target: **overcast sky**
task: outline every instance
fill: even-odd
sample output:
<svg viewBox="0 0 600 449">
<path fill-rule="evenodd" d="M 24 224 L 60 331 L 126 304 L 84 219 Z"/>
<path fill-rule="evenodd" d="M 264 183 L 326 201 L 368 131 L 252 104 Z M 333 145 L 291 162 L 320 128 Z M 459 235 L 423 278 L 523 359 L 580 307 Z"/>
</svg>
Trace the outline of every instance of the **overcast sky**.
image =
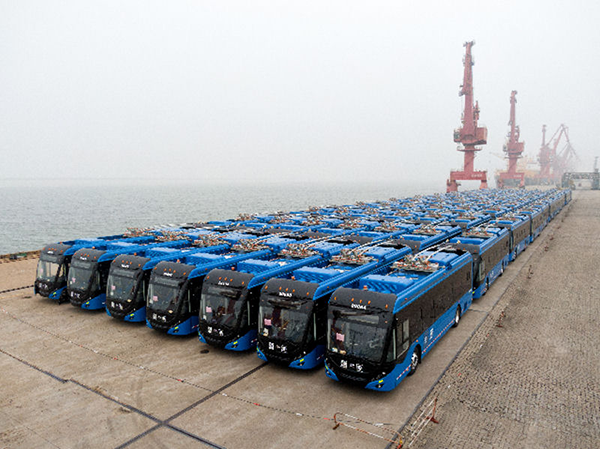
<svg viewBox="0 0 600 449">
<path fill-rule="evenodd" d="M 600 154 L 597 142 L 600 107 L 600 2 L 594 1 L 347 1 L 96 1 L 0 1 L 0 178 L 130 178 L 216 180 L 409 181 L 425 177 L 443 185 L 450 169 L 463 165 L 452 138 L 454 128 L 459 127 L 463 99 L 457 95 L 463 74 L 464 41 L 473 40 L 475 97 L 481 106 L 480 122 L 488 127 L 488 143 L 476 160 L 476 168 L 493 170 L 504 165 L 499 158 L 508 130 L 510 92 L 518 90 L 517 118 L 526 153 L 535 156 L 540 148 L 542 124 L 547 124 L 550 135 L 562 122 L 569 127 L 571 141 L 582 161 L 581 169 L 592 170 L 593 157 Z"/>
</svg>

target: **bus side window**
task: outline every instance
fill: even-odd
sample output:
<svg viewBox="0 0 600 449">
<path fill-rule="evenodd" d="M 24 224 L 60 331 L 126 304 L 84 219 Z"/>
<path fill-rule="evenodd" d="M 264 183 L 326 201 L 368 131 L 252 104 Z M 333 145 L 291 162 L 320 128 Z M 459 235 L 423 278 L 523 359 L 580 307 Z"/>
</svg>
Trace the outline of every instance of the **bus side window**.
<svg viewBox="0 0 600 449">
<path fill-rule="evenodd" d="M 327 329 L 327 303 L 325 302 L 317 307 L 314 314 L 315 318 L 314 323 L 314 337 L 316 341 L 320 341 L 325 338 Z"/>
<path fill-rule="evenodd" d="M 141 304 L 145 303 L 146 291 L 146 284 L 144 280 L 142 279 L 138 288 L 135 301 L 137 304 Z"/>
<path fill-rule="evenodd" d="M 480 282 L 484 280 L 485 276 L 485 262 L 484 258 L 481 258 L 479 266 L 479 270 L 478 279 Z"/>
<path fill-rule="evenodd" d="M 313 313 L 308 325 L 308 328 L 306 336 L 306 344 L 311 344 L 314 340 L 316 336 L 316 329 L 317 325 L 316 316 L 313 310 Z"/>
<path fill-rule="evenodd" d="M 106 264 L 102 263 L 104 264 L 98 264 L 99 279 L 98 282 L 99 282 L 98 287 L 101 287 L 102 285 L 106 285 L 109 271 L 110 269 L 110 264 Z"/>
<path fill-rule="evenodd" d="M 248 298 L 247 302 L 248 308 L 247 313 L 248 311 L 248 321 L 249 325 L 253 327 L 257 325 L 258 313 L 257 313 L 259 297 L 260 297 L 260 288 L 255 288 L 248 291 Z"/>
<path fill-rule="evenodd" d="M 246 305 L 246 316 L 243 321 L 243 324 L 245 321 L 245 326 L 250 326 L 253 324 L 252 321 L 252 306 L 250 302 L 247 302 Z"/>
<path fill-rule="evenodd" d="M 57 283 L 61 283 L 65 282 L 66 272 L 66 264 L 62 263 L 60 267 L 58 273 Z"/>
<path fill-rule="evenodd" d="M 397 358 L 397 331 L 395 327 L 393 327 L 392 330 L 392 337 L 390 341 L 390 342 L 386 359 L 386 362 L 392 362 L 396 360 Z"/>
<path fill-rule="evenodd" d="M 198 313 L 200 306 L 200 301 L 202 290 L 202 283 L 196 281 L 196 279 L 188 280 L 189 283 L 188 288 L 188 292 L 191 292 L 191 294 L 188 294 L 189 306 L 188 306 L 191 313 Z"/>
<path fill-rule="evenodd" d="M 409 347 L 410 343 L 409 318 L 398 324 L 398 331 L 396 334 L 396 339 L 398 342 L 397 347 L 398 345 L 400 355 L 407 351 Z"/>
<path fill-rule="evenodd" d="M 401 325 L 400 321 L 397 321 L 395 326 L 394 327 L 394 332 L 393 336 L 395 340 L 395 345 L 400 356 L 403 353 L 402 346 L 402 332 Z"/>
</svg>

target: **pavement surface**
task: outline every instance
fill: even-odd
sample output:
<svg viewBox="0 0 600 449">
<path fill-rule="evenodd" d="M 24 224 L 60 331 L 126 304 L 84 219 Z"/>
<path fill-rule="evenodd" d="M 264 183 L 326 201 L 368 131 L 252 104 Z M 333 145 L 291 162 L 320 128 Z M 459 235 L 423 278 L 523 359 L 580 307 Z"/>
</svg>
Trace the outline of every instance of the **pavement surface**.
<svg viewBox="0 0 600 449">
<path fill-rule="evenodd" d="M 424 407 L 437 397 L 436 417 L 440 424 L 431 423 L 416 415 L 405 429 L 407 448 L 548 448 L 553 447 L 576 448 L 600 448 L 600 275 L 600 194 L 592 191 L 575 192 L 571 207 L 554 220 L 555 228 L 542 236 L 542 245 L 535 249 L 528 264 L 532 269 L 523 270 L 506 291 L 497 305 L 424 402 Z M 420 429 L 424 423 L 428 423 L 416 439 L 412 439 L 410 431 Z"/>
<path fill-rule="evenodd" d="M 577 265 L 579 251 L 598 254 L 598 209 L 600 198 L 596 192 L 575 192 L 572 212 L 563 211 L 525 253 L 520 256 L 462 318 L 459 327 L 450 330 L 423 361 L 417 372 L 389 394 L 367 391 L 333 382 L 325 376 L 323 369 L 302 373 L 263 363 L 254 353 L 240 354 L 219 350 L 200 343 L 195 337 L 183 338 L 164 335 L 140 325 L 118 322 L 104 314 L 81 310 L 68 304 L 59 305 L 33 294 L 33 288 L 13 289 L 32 285 L 37 259 L 0 264 L 0 438 L 0 447 L 20 448 L 161 447 L 221 447 L 234 448 L 321 447 L 386 448 L 399 429 L 405 442 L 411 435 L 410 428 L 433 391 L 439 398 L 437 416 L 461 420 L 446 405 L 437 389 L 466 354 L 477 352 L 470 347 L 488 331 L 487 324 L 510 294 L 522 291 L 521 282 L 533 265 L 534 277 L 549 296 L 560 294 L 554 278 L 568 281 L 570 299 L 579 304 L 564 307 L 571 312 L 561 321 L 550 311 L 525 309 L 528 323 L 553 317 L 548 332 L 575 327 L 570 343 L 577 345 L 577 352 L 545 332 L 534 337 L 512 336 L 525 341 L 496 348 L 497 353 L 486 362 L 472 368 L 477 380 L 494 359 L 506 362 L 510 355 L 516 367 L 547 337 L 564 356 L 547 373 L 561 373 L 560 382 L 568 382 L 575 371 L 590 382 L 586 391 L 597 391 L 593 396 L 582 396 L 572 405 L 571 422 L 579 422 L 575 416 L 589 416 L 591 424 L 567 430 L 598 439 L 598 358 L 596 352 L 595 371 L 580 362 L 581 355 L 592 350 L 598 335 L 588 328 L 599 319 L 588 290 L 590 270 Z M 431 447 L 462 447 L 444 434 L 438 437 L 430 424 L 413 443 Z M 531 387 L 516 369 L 512 387 L 522 395 L 511 399 L 522 401 Z M 577 307 L 594 307 L 585 328 L 578 318 Z M 558 265 L 542 265 L 550 256 L 569 260 L 564 273 Z M 483 437 L 496 430 L 484 430 L 474 447 L 498 447 Z M 544 417 L 530 408 L 520 416 L 525 422 Z M 333 429 L 336 412 L 346 425 Z M 476 433 L 477 420 L 460 434 Z M 531 433 L 532 441 L 547 434 L 537 430 Z M 573 240 L 556 250 L 564 235 Z M 595 247 L 585 232 L 595 231 Z M 517 318 L 507 312 L 505 326 Z M 531 394 L 543 392 L 542 383 Z M 569 371 L 562 371 L 563 364 L 569 364 Z M 587 222 L 591 228 L 578 229 Z M 485 398 L 489 388 L 480 390 Z"/>
</svg>

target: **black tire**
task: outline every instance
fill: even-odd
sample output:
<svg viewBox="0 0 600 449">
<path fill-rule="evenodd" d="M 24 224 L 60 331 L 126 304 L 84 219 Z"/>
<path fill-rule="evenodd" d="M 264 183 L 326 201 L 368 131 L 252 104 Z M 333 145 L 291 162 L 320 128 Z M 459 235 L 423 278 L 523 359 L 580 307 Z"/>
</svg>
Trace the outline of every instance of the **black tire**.
<svg viewBox="0 0 600 449">
<path fill-rule="evenodd" d="M 461 314 L 461 310 L 460 306 L 457 306 L 456 313 L 455 312 L 454 322 L 452 326 L 453 327 L 457 327 L 460 321 Z"/>
<path fill-rule="evenodd" d="M 418 348 L 415 348 L 415 349 L 411 357 L 410 370 L 408 374 L 408 376 L 412 376 L 416 371 L 418 367 L 418 365 L 420 361 L 420 357 Z"/>
<path fill-rule="evenodd" d="M 67 289 L 64 289 L 59 297 L 58 302 L 59 305 L 66 302 L 69 302 L 68 294 L 67 293 Z"/>
</svg>

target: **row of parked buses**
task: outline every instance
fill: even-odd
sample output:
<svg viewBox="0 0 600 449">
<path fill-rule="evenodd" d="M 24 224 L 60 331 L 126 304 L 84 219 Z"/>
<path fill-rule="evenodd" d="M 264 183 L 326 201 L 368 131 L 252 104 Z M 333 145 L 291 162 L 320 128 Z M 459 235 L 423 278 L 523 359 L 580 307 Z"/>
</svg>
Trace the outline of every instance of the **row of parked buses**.
<svg viewBox="0 0 600 449">
<path fill-rule="evenodd" d="M 131 229 L 123 235 L 69 241 L 46 246 L 41 252 L 34 289 L 38 294 L 88 310 L 103 310 L 115 320 L 146 323 L 150 328 L 174 335 L 197 334 L 203 343 L 232 351 L 256 350 L 259 358 L 297 369 L 313 369 L 323 365 L 329 378 L 381 391 L 393 390 L 404 377 L 413 373 L 423 358 L 452 326 L 456 326 L 473 301 L 485 294 L 489 287 L 571 199 L 570 190 L 529 191 L 519 190 L 487 190 L 319 208 L 267 215 L 242 216 L 234 220 L 145 229 Z"/>
</svg>

